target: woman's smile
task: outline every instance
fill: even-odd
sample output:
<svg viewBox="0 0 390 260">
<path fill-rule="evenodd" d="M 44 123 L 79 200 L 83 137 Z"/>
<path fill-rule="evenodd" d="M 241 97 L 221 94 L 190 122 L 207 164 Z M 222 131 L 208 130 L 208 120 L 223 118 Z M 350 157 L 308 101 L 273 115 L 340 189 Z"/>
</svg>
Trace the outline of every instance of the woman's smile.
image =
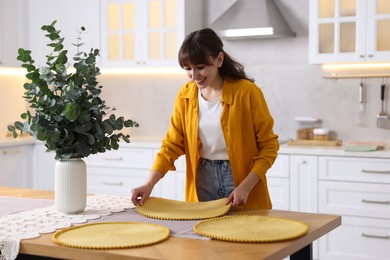
<svg viewBox="0 0 390 260">
<path fill-rule="evenodd" d="M 206 82 L 207 78 L 208 77 L 205 77 L 202 79 L 195 80 L 195 82 L 198 86 L 201 85 L 201 86 Z"/>
</svg>

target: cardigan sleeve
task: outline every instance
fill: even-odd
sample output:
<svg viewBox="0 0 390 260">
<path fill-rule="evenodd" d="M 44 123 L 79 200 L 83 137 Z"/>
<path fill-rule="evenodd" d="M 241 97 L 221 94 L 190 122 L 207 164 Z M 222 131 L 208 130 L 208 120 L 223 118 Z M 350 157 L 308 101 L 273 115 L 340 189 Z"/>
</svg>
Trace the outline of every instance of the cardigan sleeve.
<svg viewBox="0 0 390 260">
<path fill-rule="evenodd" d="M 273 132 L 274 121 L 271 115 L 262 91 L 257 87 L 253 94 L 252 99 L 251 106 L 253 118 L 253 122 L 255 130 L 258 153 L 253 159 L 251 167 L 251 171 L 257 174 L 260 178 L 262 180 L 268 170 L 273 164 L 277 156 L 277 153 L 279 149 L 278 135 Z"/>
<path fill-rule="evenodd" d="M 165 137 L 162 142 L 160 150 L 157 154 L 153 165 L 151 170 L 155 170 L 159 171 L 165 175 L 169 170 L 173 171 L 176 170 L 174 163 L 178 157 L 184 154 L 184 139 L 183 126 L 181 113 L 181 104 L 180 106 L 181 98 L 181 91 L 180 91 L 175 100 L 174 110 L 171 116 L 170 123 L 167 133 Z"/>
</svg>

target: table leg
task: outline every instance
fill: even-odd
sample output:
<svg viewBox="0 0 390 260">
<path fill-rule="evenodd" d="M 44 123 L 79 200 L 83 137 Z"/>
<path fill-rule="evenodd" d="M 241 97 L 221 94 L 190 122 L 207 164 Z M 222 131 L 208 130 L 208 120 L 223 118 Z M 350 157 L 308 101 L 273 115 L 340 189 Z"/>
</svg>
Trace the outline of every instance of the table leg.
<svg viewBox="0 0 390 260">
<path fill-rule="evenodd" d="M 290 255 L 290 260 L 301 260 L 305 259 L 307 260 L 311 260 L 313 259 L 312 248 L 312 243 L 310 243 L 310 244 L 306 246 L 294 253 L 295 254 Z"/>
</svg>

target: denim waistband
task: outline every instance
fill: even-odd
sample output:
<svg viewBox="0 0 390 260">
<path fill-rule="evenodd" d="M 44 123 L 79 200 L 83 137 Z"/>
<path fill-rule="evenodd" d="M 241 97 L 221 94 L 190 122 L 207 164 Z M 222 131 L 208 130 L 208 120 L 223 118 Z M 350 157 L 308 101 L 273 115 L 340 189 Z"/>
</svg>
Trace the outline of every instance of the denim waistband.
<svg viewBox="0 0 390 260">
<path fill-rule="evenodd" d="M 230 161 L 228 160 L 212 160 L 204 158 L 201 158 L 199 159 L 208 163 L 217 164 L 222 164 Z"/>
</svg>

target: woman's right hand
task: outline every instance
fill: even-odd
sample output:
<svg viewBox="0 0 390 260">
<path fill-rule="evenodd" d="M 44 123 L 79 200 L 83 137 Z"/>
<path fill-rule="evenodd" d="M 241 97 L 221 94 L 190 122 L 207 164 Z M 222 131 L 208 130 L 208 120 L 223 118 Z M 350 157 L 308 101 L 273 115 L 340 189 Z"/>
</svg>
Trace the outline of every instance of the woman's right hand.
<svg viewBox="0 0 390 260">
<path fill-rule="evenodd" d="M 155 185 L 163 176 L 162 172 L 156 171 L 151 171 L 147 180 L 144 185 L 132 189 L 132 195 L 131 199 L 132 203 L 136 206 L 138 205 L 142 206 L 143 204 L 150 195 Z"/>
<path fill-rule="evenodd" d="M 149 184 L 145 184 L 143 185 L 132 189 L 132 197 L 131 199 L 134 205 L 137 206 L 138 204 L 142 206 L 145 201 L 150 195 L 152 191 L 153 187 L 153 186 Z"/>
</svg>

